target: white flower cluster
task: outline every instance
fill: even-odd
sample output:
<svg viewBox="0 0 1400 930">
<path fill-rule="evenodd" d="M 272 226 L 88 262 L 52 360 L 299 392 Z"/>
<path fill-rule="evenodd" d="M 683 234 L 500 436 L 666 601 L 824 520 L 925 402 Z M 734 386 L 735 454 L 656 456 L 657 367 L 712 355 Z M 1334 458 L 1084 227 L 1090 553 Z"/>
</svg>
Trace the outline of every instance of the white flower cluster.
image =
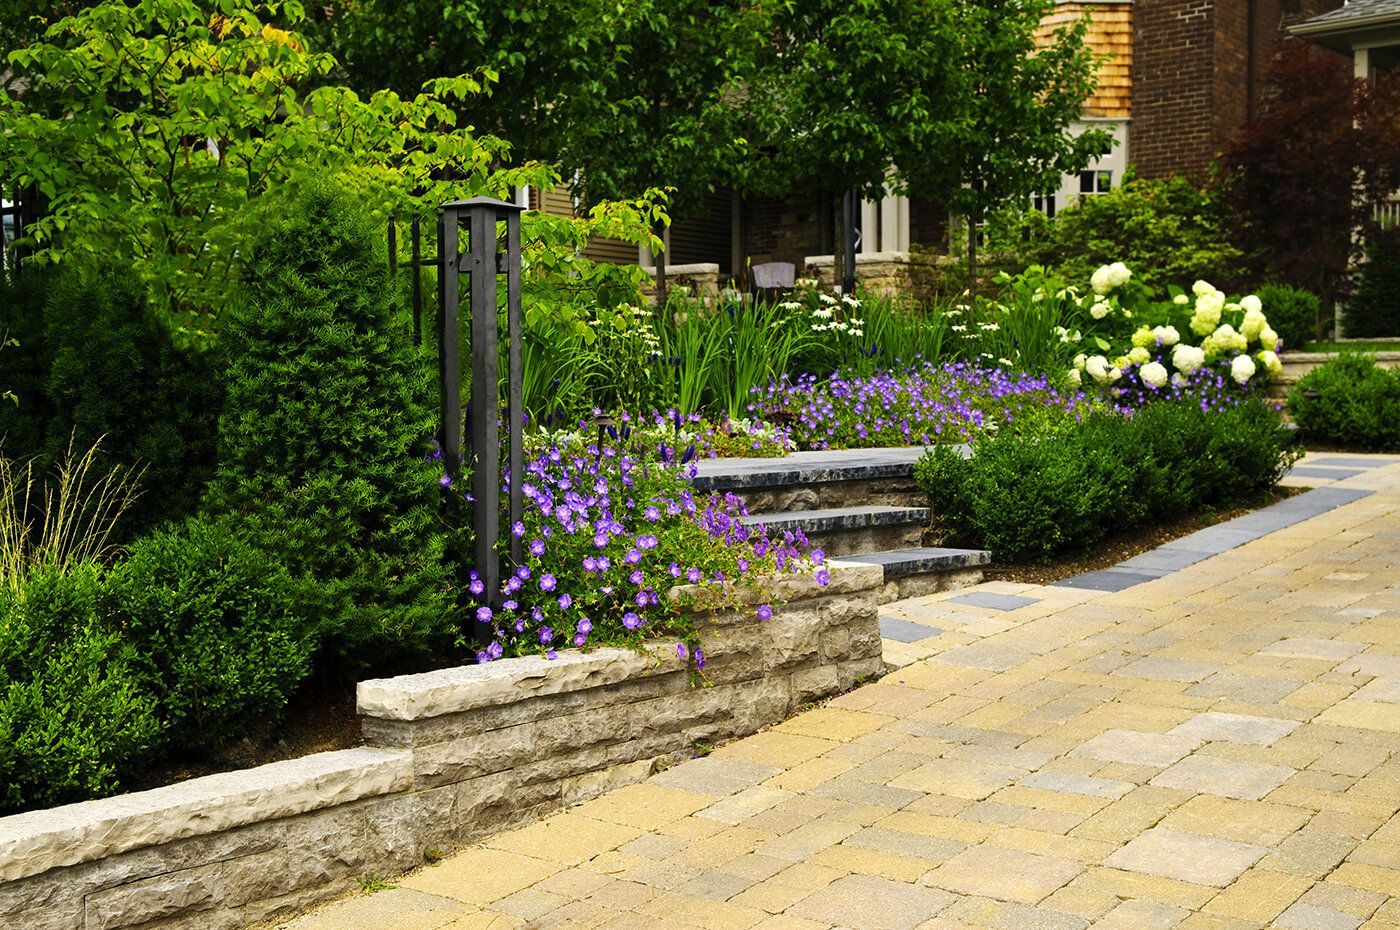
<svg viewBox="0 0 1400 930">
<path fill-rule="evenodd" d="M 1124 284 L 1131 278 L 1131 272 L 1123 262 L 1115 262 L 1109 265 L 1101 266 L 1091 276 L 1091 287 L 1096 295 L 1105 295 Z"/>
</svg>

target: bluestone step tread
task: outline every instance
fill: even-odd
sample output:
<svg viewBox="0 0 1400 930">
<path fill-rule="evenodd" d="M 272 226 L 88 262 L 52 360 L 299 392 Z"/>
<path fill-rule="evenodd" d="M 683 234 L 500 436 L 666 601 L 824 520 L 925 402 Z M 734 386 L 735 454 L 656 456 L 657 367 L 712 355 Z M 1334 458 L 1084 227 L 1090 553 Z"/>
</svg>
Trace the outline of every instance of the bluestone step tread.
<svg viewBox="0 0 1400 930">
<path fill-rule="evenodd" d="M 889 551 L 839 556 L 840 560 L 844 561 L 882 565 L 886 578 L 929 572 L 981 567 L 991 563 L 990 551 L 936 547 L 916 547 Z"/>
<path fill-rule="evenodd" d="M 771 530 L 782 531 L 800 528 L 806 534 L 842 530 L 853 530 L 874 527 L 927 523 L 931 515 L 929 508 L 871 505 L 862 506 L 753 514 L 743 518 L 741 522 L 751 526 L 765 525 Z"/>
</svg>

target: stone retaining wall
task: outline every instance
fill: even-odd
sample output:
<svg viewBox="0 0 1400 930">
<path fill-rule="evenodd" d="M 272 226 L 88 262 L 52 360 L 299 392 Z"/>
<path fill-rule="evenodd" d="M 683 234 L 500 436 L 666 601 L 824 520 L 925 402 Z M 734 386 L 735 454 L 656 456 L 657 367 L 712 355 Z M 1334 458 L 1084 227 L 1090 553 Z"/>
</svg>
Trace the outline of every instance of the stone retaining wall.
<svg viewBox="0 0 1400 930">
<path fill-rule="evenodd" d="M 884 671 L 875 602 L 882 578 L 880 567 L 832 562 L 830 585 L 820 588 L 811 577 L 783 578 L 767 588 L 740 590 L 745 609 L 711 609 L 698 589 L 677 589 L 672 596 L 691 597 L 706 656 L 705 686 L 698 688 L 670 642 L 647 652 L 613 649 L 563 653 L 558 659 L 524 658 L 360 683 L 358 700 L 367 746 L 202 778 L 150 791 L 0 818 L 0 928 L 32 930 L 225 930 L 281 918 L 355 888 L 357 878 L 394 875 L 422 863 L 427 849 L 446 849 L 647 776 L 658 763 L 688 756 L 695 744 L 747 735 L 790 715 L 804 703 L 851 687 L 860 679 Z M 772 620 L 757 621 L 752 606 L 767 600 L 775 606 Z"/>
<path fill-rule="evenodd" d="M 913 293 L 915 268 L 921 263 L 919 258 L 908 252 L 879 252 L 856 255 L 856 276 L 860 284 L 867 290 L 887 296 Z M 834 256 L 808 256 L 805 260 L 805 275 L 815 279 L 824 287 L 831 287 L 836 285 Z"/>
</svg>

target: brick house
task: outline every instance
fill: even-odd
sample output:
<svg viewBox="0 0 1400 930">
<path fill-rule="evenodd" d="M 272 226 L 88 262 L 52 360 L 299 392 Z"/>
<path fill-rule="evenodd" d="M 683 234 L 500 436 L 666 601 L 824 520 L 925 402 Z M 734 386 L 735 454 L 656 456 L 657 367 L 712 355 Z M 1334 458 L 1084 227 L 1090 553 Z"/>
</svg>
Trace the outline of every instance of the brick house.
<svg viewBox="0 0 1400 930">
<path fill-rule="evenodd" d="M 1046 41 L 1058 25 L 1088 15 L 1088 44 L 1106 59 L 1098 74 L 1098 85 L 1072 131 L 1095 125 L 1111 130 L 1115 146 L 1081 174 L 1063 177 L 1061 187 L 1033 199 L 1035 207 L 1051 214 L 1083 197 L 1102 194 L 1118 184 L 1129 165 L 1142 177 L 1198 175 L 1206 170 L 1226 138 L 1248 120 L 1259 102 L 1264 74 L 1274 45 L 1295 26 L 1343 13 L 1341 0 L 1063 0 L 1042 26 Z M 838 236 L 837 197 L 813 184 L 782 197 L 741 197 L 727 190 L 718 192 L 707 217 L 677 223 L 670 232 L 668 266 L 704 266 L 722 281 L 741 276 L 749 266 L 773 262 L 789 262 L 798 270 L 826 267 Z M 949 240 L 948 215 L 937 205 L 897 194 L 861 204 L 857 264 L 885 269 L 906 259 L 912 245 L 942 250 Z M 1354 0 L 1345 8 L 1400 7 L 1400 0 Z M 643 253 L 637 260 L 648 266 L 651 258 Z M 617 250 L 601 247 L 611 258 Z"/>
</svg>

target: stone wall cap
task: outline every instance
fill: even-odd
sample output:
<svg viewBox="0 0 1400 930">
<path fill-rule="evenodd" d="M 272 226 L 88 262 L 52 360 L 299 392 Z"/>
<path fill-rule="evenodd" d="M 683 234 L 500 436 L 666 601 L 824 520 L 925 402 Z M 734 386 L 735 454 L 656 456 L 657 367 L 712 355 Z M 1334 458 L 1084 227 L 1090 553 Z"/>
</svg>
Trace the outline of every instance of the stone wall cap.
<svg viewBox="0 0 1400 930">
<path fill-rule="evenodd" d="M 721 267 L 716 263 L 691 263 L 689 264 L 667 265 L 666 270 L 668 277 L 675 276 L 698 275 L 718 275 Z M 643 266 L 642 270 L 650 275 L 655 276 L 656 272 L 655 266 Z"/>
<path fill-rule="evenodd" d="M 910 252 L 904 251 L 885 251 L 887 252 L 861 253 L 856 254 L 856 264 L 859 268 L 862 264 L 882 263 L 897 263 L 906 264 L 912 261 Z M 819 256 L 809 256 L 804 259 L 805 266 L 819 266 L 833 265 L 835 261 L 834 255 L 823 255 Z"/>
<path fill-rule="evenodd" d="M 1302 352 L 1286 351 L 1280 355 L 1282 362 L 1286 365 L 1290 363 L 1325 363 L 1339 358 L 1344 352 Z M 1400 350 L 1392 350 L 1369 352 L 1358 350 L 1346 350 L 1352 352 L 1371 356 L 1380 362 L 1400 362 Z"/>
<path fill-rule="evenodd" d="M 363 798 L 409 790 L 413 779 L 410 752 L 365 747 L 316 754 L 247 769 L 206 776 L 159 788 L 0 818 L 0 884 L 133 850 L 348 803 Z"/>
<path fill-rule="evenodd" d="M 540 656 L 527 656 L 461 666 L 392 678 L 361 681 L 356 689 L 359 714 L 388 720 L 409 721 L 511 703 L 539 696 L 582 690 L 675 670 L 679 665 L 653 653 L 621 648 L 610 647 L 584 652 L 573 650 L 560 651 L 553 660 Z"/>
</svg>

